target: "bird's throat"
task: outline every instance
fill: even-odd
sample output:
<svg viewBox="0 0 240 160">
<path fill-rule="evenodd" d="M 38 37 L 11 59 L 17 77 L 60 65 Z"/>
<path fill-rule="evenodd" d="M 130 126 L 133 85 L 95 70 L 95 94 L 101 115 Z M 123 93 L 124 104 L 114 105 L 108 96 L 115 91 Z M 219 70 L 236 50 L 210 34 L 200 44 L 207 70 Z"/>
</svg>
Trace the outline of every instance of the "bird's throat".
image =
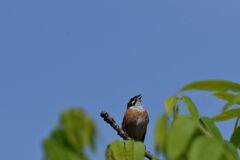
<svg viewBox="0 0 240 160">
<path fill-rule="evenodd" d="M 132 109 L 140 112 L 144 112 L 145 110 L 143 106 L 141 105 L 134 105 L 136 106 L 132 106 L 128 109 Z"/>
</svg>

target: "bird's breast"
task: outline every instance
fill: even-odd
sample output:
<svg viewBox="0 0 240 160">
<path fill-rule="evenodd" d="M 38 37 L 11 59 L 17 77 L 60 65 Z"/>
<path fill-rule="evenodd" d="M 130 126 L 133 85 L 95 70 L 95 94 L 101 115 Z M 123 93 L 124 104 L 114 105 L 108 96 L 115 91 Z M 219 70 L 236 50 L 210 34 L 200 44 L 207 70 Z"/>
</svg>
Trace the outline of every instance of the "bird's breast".
<svg viewBox="0 0 240 160">
<path fill-rule="evenodd" d="M 144 134 L 147 128 L 148 122 L 149 122 L 148 113 L 145 111 L 137 111 L 136 109 L 132 109 L 130 108 L 126 111 L 123 124 L 123 128 L 129 135 L 131 137 L 137 140 L 140 140 Z"/>
<path fill-rule="evenodd" d="M 140 123 L 141 122 L 148 119 L 148 114 L 145 110 L 143 111 L 136 110 L 135 108 L 130 108 L 126 111 L 125 116 L 126 118 L 130 118 L 129 121 L 135 121 Z"/>
</svg>

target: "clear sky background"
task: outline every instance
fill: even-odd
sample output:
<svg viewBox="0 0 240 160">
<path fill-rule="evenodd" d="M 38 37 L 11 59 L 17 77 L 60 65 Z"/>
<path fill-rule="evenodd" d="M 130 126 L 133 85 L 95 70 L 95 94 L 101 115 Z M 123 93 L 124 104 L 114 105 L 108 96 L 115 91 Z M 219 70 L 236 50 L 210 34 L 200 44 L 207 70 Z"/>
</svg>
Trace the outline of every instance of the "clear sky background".
<svg viewBox="0 0 240 160">
<path fill-rule="evenodd" d="M 222 79 L 240 82 L 239 70 L 240 50 L 240 0 L 203 0 L 199 1 L 189 0 L 116 1 L 108 0 L 99 1 L 87 0 L 71 0 L 67 1 L 59 0 L 0 0 L 0 7 L 0 128 L 0 159 L 7 160 L 37 160 L 43 157 L 41 146 L 42 141 L 50 132 L 57 123 L 59 113 L 72 106 L 82 106 L 86 112 L 96 120 L 101 136 L 98 142 L 98 152 L 91 156 L 93 160 L 104 159 L 105 146 L 112 141 L 119 138 L 116 134 L 99 116 L 101 110 L 107 110 L 120 124 L 126 108 L 126 104 L 129 98 L 139 93 L 143 94 L 143 103 L 150 116 L 150 122 L 146 139 L 146 146 L 153 151 L 153 131 L 156 118 L 164 112 L 164 100 L 184 85 L 195 80 L 212 79 Z M 210 96 L 209 92 L 188 92 L 199 107 L 200 113 L 212 116 L 220 112 L 220 107 L 225 103 Z M 233 126 L 230 120 L 219 125 L 226 140 L 230 136 Z"/>
</svg>

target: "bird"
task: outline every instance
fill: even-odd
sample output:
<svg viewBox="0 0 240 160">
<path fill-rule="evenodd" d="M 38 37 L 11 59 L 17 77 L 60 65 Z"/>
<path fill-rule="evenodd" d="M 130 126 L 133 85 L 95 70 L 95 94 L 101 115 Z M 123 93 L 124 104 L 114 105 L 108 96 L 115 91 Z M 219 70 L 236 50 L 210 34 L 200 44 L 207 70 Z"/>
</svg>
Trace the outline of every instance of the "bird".
<svg viewBox="0 0 240 160">
<path fill-rule="evenodd" d="M 127 105 L 127 108 L 123 118 L 122 124 L 122 128 L 124 132 L 125 131 L 129 137 L 136 141 L 140 141 L 144 142 L 145 137 L 147 130 L 147 126 L 149 122 L 149 117 L 147 112 L 144 108 L 142 104 L 142 97 L 140 93 L 139 95 L 132 97 L 129 101 Z"/>
</svg>

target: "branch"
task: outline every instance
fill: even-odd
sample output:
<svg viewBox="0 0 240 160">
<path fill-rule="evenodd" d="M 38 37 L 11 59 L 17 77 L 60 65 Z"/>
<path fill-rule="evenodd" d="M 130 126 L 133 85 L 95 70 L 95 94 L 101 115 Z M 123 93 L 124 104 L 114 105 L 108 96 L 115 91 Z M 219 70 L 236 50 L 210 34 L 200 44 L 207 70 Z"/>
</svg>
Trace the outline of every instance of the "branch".
<svg viewBox="0 0 240 160">
<path fill-rule="evenodd" d="M 119 127 L 119 125 L 115 122 L 114 118 L 109 115 L 106 111 L 102 111 L 100 115 L 104 120 L 105 121 L 109 124 L 110 124 L 112 128 L 116 131 L 117 131 L 118 135 L 124 139 L 125 140 L 131 140 L 133 139 L 129 137 L 126 132 L 123 131 L 121 127 Z M 146 150 L 145 151 L 145 157 L 146 157 L 151 160 L 156 160 L 159 159 L 155 157 L 150 151 Z"/>
</svg>

